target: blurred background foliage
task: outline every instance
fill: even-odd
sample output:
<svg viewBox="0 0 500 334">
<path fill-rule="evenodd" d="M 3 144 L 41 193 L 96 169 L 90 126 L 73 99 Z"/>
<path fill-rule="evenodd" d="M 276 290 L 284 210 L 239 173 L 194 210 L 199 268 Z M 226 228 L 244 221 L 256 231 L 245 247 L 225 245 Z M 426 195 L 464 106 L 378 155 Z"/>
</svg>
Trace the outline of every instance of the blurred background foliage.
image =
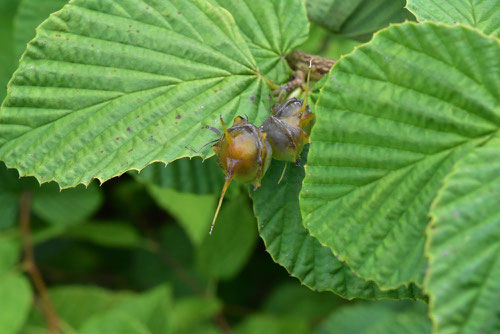
<svg viewBox="0 0 500 334">
<path fill-rule="evenodd" d="M 22 249 L 33 245 L 35 262 L 46 285 L 59 327 L 65 333 L 387 333 L 423 333 L 431 331 L 424 303 L 413 301 L 347 301 L 330 292 L 314 292 L 289 275 L 287 270 L 274 262 L 260 239 L 247 188 L 234 182 L 230 187 L 213 236 L 209 237 L 208 230 L 223 181 L 222 173 L 212 158 L 205 161 L 181 159 L 167 166 L 154 163 L 139 173 L 133 172 L 111 180 L 100 186 L 95 182 L 88 186 L 60 191 L 55 183 L 40 185 L 32 178 L 21 177 L 0 162 L 0 334 L 19 333 L 46 333 L 48 324 L 44 315 L 47 302 L 29 279 L 30 264 Z M 301 48 L 306 51 L 336 59 L 369 39 L 372 33 L 390 23 L 411 18 L 402 1 L 311 1 L 306 2 L 311 20 L 310 38 Z M 36 27 L 53 12 L 61 8 L 67 0 L 0 0 L 0 100 L 5 97 L 7 84 L 28 41 L 34 37 Z M 23 211 L 30 213 L 30 234 L 22 233 L 19 224 Z M 268 177 L 280 172 L 282 166 L 276 163 Z"/>
</svg>

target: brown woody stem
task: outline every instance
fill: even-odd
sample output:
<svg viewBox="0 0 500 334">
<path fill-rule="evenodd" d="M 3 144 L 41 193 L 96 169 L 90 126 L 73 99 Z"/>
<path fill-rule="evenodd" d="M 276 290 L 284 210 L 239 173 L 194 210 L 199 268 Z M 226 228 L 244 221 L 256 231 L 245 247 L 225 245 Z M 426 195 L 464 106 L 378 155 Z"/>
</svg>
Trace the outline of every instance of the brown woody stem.
<svg viewBox="0 0 500 334">
<path fill-rule="evenodd" d="M 43 311 L 49 330 L 51 334 L 59 333 L 59 320 L 54 308 L 41 273 L 36 265 L 34 257 L 34 249 L 31 235 L 30 220 L 31 194 L 28 192 L 24 192 L 21 198 L 20 207 L 20 228 L 21 232 L 24 256 L 24 266 L 34 285 L 42 301 Z"/>
</svg>

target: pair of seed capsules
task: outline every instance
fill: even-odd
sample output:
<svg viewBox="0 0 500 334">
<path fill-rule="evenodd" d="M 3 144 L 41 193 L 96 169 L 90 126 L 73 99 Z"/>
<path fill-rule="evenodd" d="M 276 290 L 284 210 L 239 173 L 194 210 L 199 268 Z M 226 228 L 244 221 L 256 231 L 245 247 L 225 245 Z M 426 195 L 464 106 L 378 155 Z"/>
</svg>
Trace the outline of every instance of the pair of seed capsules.
<svg viewBox="0 0 500 334">
<path fill-rule="evenodd" d="M 265 120 L 261 126 L 257 127 L 241 116 L 235 118 L 231 127 L 227 129 L 222 118 L 220 118 L 224 132 L 220 136 L 212 148 L 217 157 L 217 161 L 225 176 L 225 183 L 223 187 L 216 212 L 209 233 L 211 234 L 227 189 L 231 181 L 235 179 L 245 183 L 252 183 L 255 191 L 260 187 L 261 181 L 269 166 L 272 158 L 283 161 L 297 163 L 298 156 L 309 141 L 309 136 L 315 117 L 307 104 L 307 89 L 305 101 L 293 97 L 272 110 L 272 114 Z M 282 178 L 285 172 L 284 168 Z"/>
</svg>

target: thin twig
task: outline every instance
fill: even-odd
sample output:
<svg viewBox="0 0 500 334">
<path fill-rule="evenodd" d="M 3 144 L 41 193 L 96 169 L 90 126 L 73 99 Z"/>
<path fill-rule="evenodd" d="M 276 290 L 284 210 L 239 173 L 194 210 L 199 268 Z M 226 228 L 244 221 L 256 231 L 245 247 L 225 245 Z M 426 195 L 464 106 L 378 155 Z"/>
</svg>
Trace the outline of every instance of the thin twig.
<svg viewBox="0 0 500 334">
<path fill-rule="evenodd" d="M 205 289 L 191 273 L 180 264 L 170 252 L 169 252 L 157 242 L 152 239 L 148 239 L 148 248 L 157 254 L 162 261 L 171 269 L 192 292 L 207 297 L 215 297 L 215 287 Z M 214 320 L 223 334 L 231 334 L 232 332 L 229 323 L 221 310 L 214 316 Z"/>
<path fill-rule="evenodd" d="M 150 251 L 156 254 L 162 262 L 170 268 L 173 272 L 190 291 L 203 297 L 215 298 L 216 294 L 216 286 L 211 286 L 210 282 L 207 287 L 201 285 L 196 277 L 191 273 L 166 249 L 161 244 L 161 243 L 154 239 L 152 235 L 146 231 L 146 234 L 148 238 L 145 248 Z M 231 334 L 232 332 L 229 323 L 221 310 L 212 318 L 223 334 Z"/>
<path fill-rule="evenodd" d="M 49 329 L 49 333 L 54 334 L 59 333 L 59 320 L 52 303 L 42 276 L 35 262 L 34 255 L 33 244 L 31 235 L 30 220 L 31 194 L 28 192 L 24 192 L 21 198 L 20 207 L 20 227 L 24 253 L 24 266 L 27 273 L 28 273 L 32 280 L 36 290 L 40 296 L 42 301 L 43 311 Z"/>
<path fill-rule="evenodd" d="M 158 255 L 160 260 L 162 260 L 169 268 L 173 270 L 174 274 L 178 276 L 181 280 L 191 291 L 196 293 L 200 295 L 205 295 L 205 289 L 191 273 L 182 266 L 170 252 L 163 247 L 157 242 L 151 239 L 148 242 L 148 249 Z"/>
<path fill-rule="evenodd" d="M 231 334 L 232 332 L 229 323 L 225 317 L 222 309 L 221 309 L 217 311 L 218 312 L 214 315 L 213 319 L 217 326 L 218 326 L 222 333 L 227 334 Z M 207 293 L 209 297 L 215 298 L 217 294 L 217 280 L 213 279 L 210 279 L 207 285 Z"/>
<path fill-rule="evenodd" d="M 220 311 L 216 314 L 215 319 L 215 320 L 221 331 L 225 334 L 230 334 L 232 333 L 231 329 L 227 320 L 223 314 L 222 311 Z"/>
</svg>

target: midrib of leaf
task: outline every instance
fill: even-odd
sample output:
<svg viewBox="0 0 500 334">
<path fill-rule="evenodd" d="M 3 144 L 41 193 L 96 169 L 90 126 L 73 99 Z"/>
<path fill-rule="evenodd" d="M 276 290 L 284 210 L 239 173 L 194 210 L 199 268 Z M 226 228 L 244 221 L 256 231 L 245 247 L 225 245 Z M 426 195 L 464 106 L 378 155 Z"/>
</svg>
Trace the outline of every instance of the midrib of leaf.
<svg viewBox="0 0 500 334">
<path fill-rule="evenodd" d="M 211 1 L 229 10 L 235 18 L 235 22 L 238 26 L 248 44 L 261 72 L 268 74 L 268 78 L 277 82 L 283 82 L 288 79 L 290 71 L 284 56 L 295 47 L 301 44 L 307 37 L 309 25 L 304 1 L 300 0 L 211 0 Z"/>
<path fill-rule="evenodd" d="M 253 20 L 251 27 L 258 27 L 257 30 L 262 33 L 267 43 L 267 45 L 260 45 L 254 42 L 252 43 L 259 46 L 260 48 L 269 50 L 269 51 L 274 53 L 273 48 L 277 50 L 279 50 L 279 46 L 275 44 L 273 45 L 272 45 L 274 41 L 271 41 L 271 40 L 263 30 L 258 23 L 257 17 L 256 16 L 251 8 L 245 1 L 241 1 L 240 4 L 243 4 L 248 10 L 251 14 L 252 22 Z"/>
<path fill-rule="evenodd" d="M 396 174 L 402 174 L 396 184 L 392 186 L 393 189 L 397 189 L 397 187 L 401 186 L 404 179 L 406 177 L 414 170 L 419 163 L 424 163 L 426 159 L 430 159 L 435 156 L 444 154 L 444 157 L 440 159 L 436 167 L 437 168 L 443 164 L 446 160 L 450 158 L 450 152 L 460 146 L 460 145 L 447 149 L 432 155 L 429 155 L 419 161 L 400 168 L 388 171 L 388 173 L 373 181 L 360 186 L 352 185 L 358 187 L 341 194 L 336 198 L 332 198 L 328 200 L 334 200 L 345 196 L 357 191 L 361 191 L 375 184 L 384 178 Z M 435 175 L 431 175 L 424 183 L 420 189 L 410 201 L 408 208 L 417 198 L 420 193 Z M 382 204 L 390 200 L 390 196 L 385 196 L 379 204 L 379 205 L 375 212 L 371 211 L 370 218 L 377 218 L 376 214 L 383 206 Z M 307 214 L 304 219 L 321 209 L 326 204 L 324 201 L 322 205 L 318 204 L 319 205 Z M 390 225 L 382 239 L 385 239 L 389 234 L 398 225 Z M 399 222 L 401 216 L 406 213 L 406 209 L 402 209 L 400 215 L 400 216 L 394 219 Z M 365 236 L 361 234 L 357 234 L 356 237 L 361 240 Z M 375 246 L 378 248 L 384 245 L 380 243 Z M 346 259 L 339 255 L 337 256 L 344 261 Z M 367 216 L 364 220 L 370 219 Z M 374 257 L 374 252 L 370 255 Z M 357 220 L 353 215 L 352 218 Z M 361 264 L 366 266 L 366 263 Z M 339 185 L 345 185 L 344 183 Z M 359 276 L 363 276 L 358 274 Z"/>
<path fill-rule="evenodd" d="M 449 159 L 453 159 L 450 154 L 462 146 L 470 146 L 464 149 L 465 152 L 470 151 L 471 147 L 477 146 L 486 141 L 497 133 L 498 129 L 494 132 L 475 138 L 469 140 L 456 146 L 448 148 L 442 151 L 426 156 L 420 160 L 409 164 L 400 168 L 388 171 L 388 173 L 370 182 L 360 186 L 356 185 L 350 185 L 352 188 L 344 193 L 340 193 L 337 197 L 326 199 L 319 197 L 315 197 L 315 207 L 304 216 L 304 220 L 315 214 L 330 202 L 337 200 L 350 194 L 356 192 L 362 192 L 372 186 L 384 179 L 392 175 L 401 173 L 409 175 L 415 167 L 426 162 L 427 160 L 443 154 L 445 155 L 433 169 L 437 169 Z M 391 224 L 383 236 L 378 236 L 385 240 L 390 233 L 398 228 L 403 228 L 404 221 L 400 220 L 402 216 L 408 214 L 406 210 L 419 198 L 420 193 L 424 191 L 432 179 L 439 180 L 443 175 L 433 174 L 425 180 L 422 186 L 410 201 L 406 208 L 402 209 L 398 217 L 393 219 L 399 224 Z M 378 214 L 383 207 L 383 203 L 390 200 L 391 196 L 386 194 L 382 203 L 378 203 L 379 205 L 375 212 L 371 211 L 369 217 L 358 218 L 351 216 L 354 220 L 362 220 L 367 221 L 376 219 Z M 371 258 L 375 257 L 376 250 L 382 247 L 385 247 L 383 243 L 377 243 L 375 248 L 361 264 L 361 269 L 372 266 Z M 396 186 L 391 186 L 394 190 L 401 186 L 405 177 L 401 174 Z M 346 263 L 349 259 L 347 257 L 334 251 L 338 259 Z M 357 276 L 369 280 L 373 277 L 366 277 L 366 275 L 360 274 L 358 270 L 353 270 Z M 361 233 L 354 235 L 360 243 L 366 236 Z M 418 243 L 423 246 L 425 239 L 423 233 Z M 419 247 L 414 247 L 409 250 L 415 255 Z M 313 237 L 318 238 L 319 234 L 309 231 Z M 411 253 L 404 254 L 406 259 L 412 258 Z M 421 287 L 421 282 L 415 281 L 414 283 Z M 408 263 L 409 268 L 416 264 Z M 347 185 L 344 183 L 338 183 L 338 185 Z M 315 164 L 314 167 L 320 167 Z M 364 233 L 370 233 L 365 230 Z M 321 141 L 315 141 L 316 143 Z M 328 185 L 334 185 L 329 183 Z"/>
</svg>

